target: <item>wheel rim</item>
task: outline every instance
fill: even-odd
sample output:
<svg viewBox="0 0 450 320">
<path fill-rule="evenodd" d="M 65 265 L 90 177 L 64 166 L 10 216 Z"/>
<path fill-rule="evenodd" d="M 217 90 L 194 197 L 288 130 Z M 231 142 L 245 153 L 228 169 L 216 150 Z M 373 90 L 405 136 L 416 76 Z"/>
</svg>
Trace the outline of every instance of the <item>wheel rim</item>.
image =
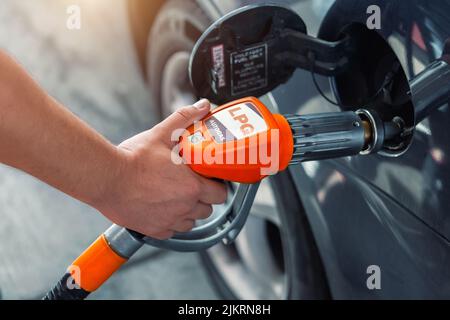
<svg viewBox="0 0 450 320">
<path fill-rule="evenodd" d="M 189 52 L 182 51 L 174 54 L 168 59 L 163 71 L 161 93 L 162 112 L 164 117 L 166 117 L 181 107 L 191 104 L 196 101 L 188 74 L 188 70 L 190 54 Z"/>
<path fill-rule="evenodd" d="M 234 244 L 227 246 L 220 244 L 212 248 L 207 252 L 212 262 L 227 286 L 234 296 L 240 299 L 286 299 L 288 295 L 288 287 L 289 281 L 285 266 L 285 259 L 282 242 L 282 225 L 280 221 L 280 215 L 270 184 L 266 178 L 261 184 L 247 222 Z M 163 70 L 161 93 L 161 104 L 163 116 L 168 116 L 182 106 L 192 104 L 196 99 L 188 77 L 188 69 L 190 52 L 180 51 L 170 56 Z M 225 206 L 215 206 L 213 215 L 225 210 Z"/>
<path fill-rule="evenodd" d="M 240 299 L 286 299 L 288 295 L 288 285 L 289 281 L 285 266 L 285 258 L 282 243 L 280 215 L 268 180 L 264 180 L 261 184 L 247 222 L 234 244 L 228 246 L 220 244 L 208 250 L 212 262 L 227 286 L 234 296 Z M 219 205 L 215 210 L 222 210 Z"/>
</svg>

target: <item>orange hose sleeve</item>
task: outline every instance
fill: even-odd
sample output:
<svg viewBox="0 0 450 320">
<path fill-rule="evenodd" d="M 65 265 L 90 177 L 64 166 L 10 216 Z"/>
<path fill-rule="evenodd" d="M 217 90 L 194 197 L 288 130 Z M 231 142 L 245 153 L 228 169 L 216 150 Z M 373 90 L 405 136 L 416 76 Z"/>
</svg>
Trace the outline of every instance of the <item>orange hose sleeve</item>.
<svg viewBox="0 0 450 320">
<path fill-rule="evenodd" d="M 120 256 L 111 249 L 104 235 L 102 235 L 75 260 L 69 269 L 75 282 L 83 289 L 89 292 L 93 292 L 98 288 L 128 260 Z"/>
</svg>

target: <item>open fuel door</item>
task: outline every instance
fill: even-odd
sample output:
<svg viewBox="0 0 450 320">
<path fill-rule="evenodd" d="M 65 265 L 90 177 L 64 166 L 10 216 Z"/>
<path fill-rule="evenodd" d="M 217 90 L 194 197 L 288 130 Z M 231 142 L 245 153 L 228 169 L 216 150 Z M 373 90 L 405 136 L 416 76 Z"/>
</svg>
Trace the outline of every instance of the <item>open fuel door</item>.
<svg viewBox="0 0 450 320">
<path fill-rule="evenodd" d="M 221 104 L 248 96 L 262 96 L 289 80 L 297 68 L 310 71 L 313 76 L 317 74 L 334 78 L 338 82 L 342 80 L 351 84 L 359 81 L 355 70 L 359 70 L 358 61 L 365 63 L 370 55 L 366 50 L 365 41 L 380 41 L 380 47 L 390 48 L 384 42 L 383 38 L 374 31 L 362 32 L 363 38 L 351 30 L 340 30 L 341 35 L 337 41 L 327 41 L 307 35 L 306 27 L 300 16 L 289 8 L 276 5 L 250 5 L 234 11 L 226 15 L 210 26 L 200 38 L 195 46 L 190 59 L 189 72 L 192 84 L 198 97 L 204 97 L 217 104 Z M 351 99 L 347 103 L 328 101 L 339 106 L 354 110 L 365 108 L 374 109 L 385 122 L 396 121 L 402 128 L 402 134 L 384 145 L 381 154 L 388 156 L 397 156 L 405 152 L 411 144 L 415 126 L 450 98 L 449 40 L 444 50 L 443 56 L 429 64 L 422 73 L 408 82 L 396 57 L 392 54 L 394 64 L 385 74 L 378 70 L 382 80 L 378 88 L 374 88 L 374 94 L 363 103 L 357 102 Z M 406 106 L 398 109 L 390 108 L 389 96 L 397 75 L 404 78 L 402 85 Z M 351 98 L 354 92 L 349 90 Z"/>
<path fill-rule="evenodd" d="M 346 38 L 336 42 L 328 42 L 307 35 L 306 27 L 302 19 L 293 11 L 285 7 L 273 5 L 253 5 L 234 11 L 215 22 L 201 37 L 195 47 L 191 56 L 189 71 L 192 83 L 199 97 L 205 97 L 218 104 L 248 96 L 260 96 L 270 91 L 289 80 L 296 68 L 311 70 L 315 73 L 330 76 L 336 75 L 345 70 L 352 53 L 350 39 Z"/>
</svg>

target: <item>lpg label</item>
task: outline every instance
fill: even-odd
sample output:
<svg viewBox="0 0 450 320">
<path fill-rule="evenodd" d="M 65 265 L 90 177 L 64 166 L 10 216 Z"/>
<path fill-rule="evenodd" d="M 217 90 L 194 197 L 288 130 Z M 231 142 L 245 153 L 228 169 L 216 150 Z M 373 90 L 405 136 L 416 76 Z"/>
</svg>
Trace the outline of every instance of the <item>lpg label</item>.
<svg viewBox="0 0 450 320">
<path fill-rule="evenodd" d="M 205 121 L 206 126 L 216 142 L 221 143 L 230 141 L 243 139 L 257 134 L 263 132 L 267 131 L 268 128 L 266 123 L 259 111 L 252 103 L 244 103 L 228 108 L 217 113 Z"/>
<path fill-rule="evenodd" d="M 260 46 L 249 48 L 242 51 L 232 53 L 230 56 L 231 61 L 231 78 L 232 84 L 231 88 L 233 96 L 263 88 L 267 86 L 268 71 L 267 70 L 268 65 L 267 58 L 267 45 L 265 44 Z"/>
</svg>

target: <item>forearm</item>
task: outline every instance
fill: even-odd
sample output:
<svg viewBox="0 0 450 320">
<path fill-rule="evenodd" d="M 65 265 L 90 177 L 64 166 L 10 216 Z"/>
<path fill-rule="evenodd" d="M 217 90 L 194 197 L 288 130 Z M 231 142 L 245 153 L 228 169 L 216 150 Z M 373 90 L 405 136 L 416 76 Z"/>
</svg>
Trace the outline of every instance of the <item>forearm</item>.
<svg viewBox="0 0 450 320">
<path fill-rule="evenodd" d="M 0 51 L 0 162 L 24 171 L 76 198 L 92 205 L 96 200 L 100 198 L 122 165 L 122 158 L 117 148 L 93 130 L 44 92 L 17 63 Z"/>
</svg>

